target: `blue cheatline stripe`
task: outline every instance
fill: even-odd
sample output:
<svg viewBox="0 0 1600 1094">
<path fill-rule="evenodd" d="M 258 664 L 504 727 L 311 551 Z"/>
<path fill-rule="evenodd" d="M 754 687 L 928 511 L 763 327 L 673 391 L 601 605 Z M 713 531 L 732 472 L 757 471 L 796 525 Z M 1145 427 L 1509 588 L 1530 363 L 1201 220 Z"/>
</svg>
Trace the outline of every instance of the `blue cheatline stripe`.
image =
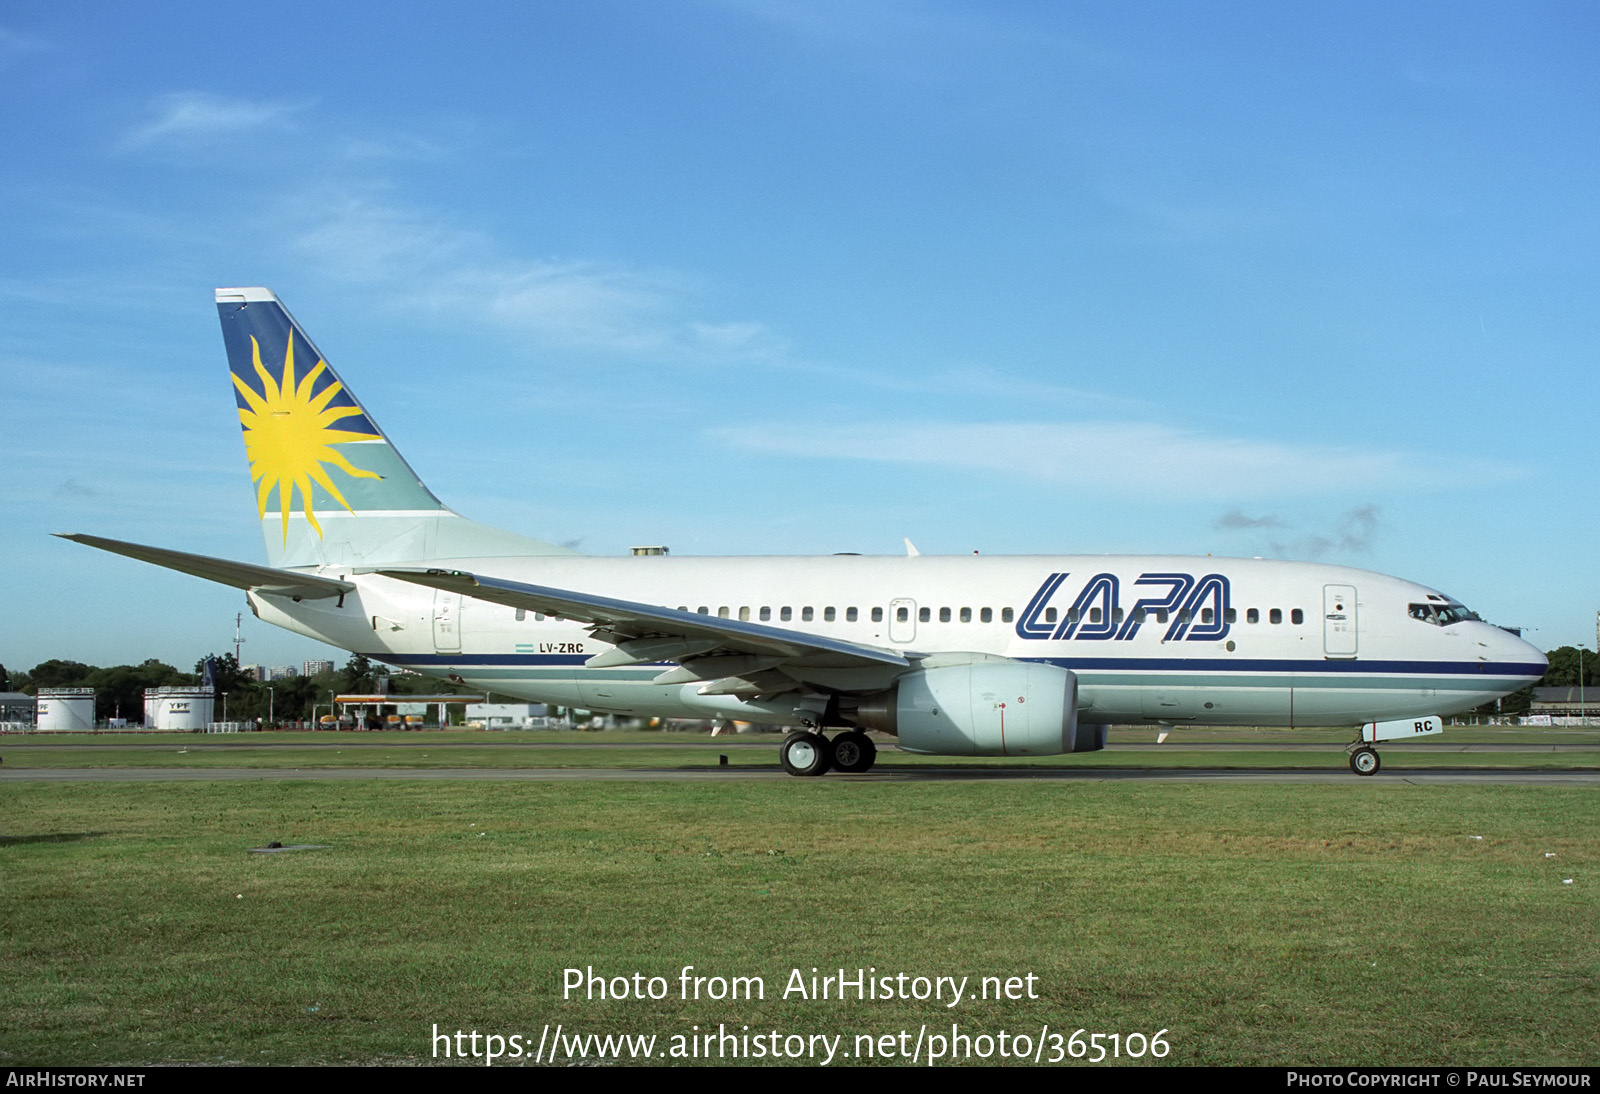
<svg viewBox="0 0 1600 1094">
<path fill-rule="evenodd" d="M 1341 677 L 1413 675 L 1424 676 L 1497 676 L 1535 679 L 1544 676 L 1545 666 L 1507 662 L 1480 662 L 1199 658 L 1172 659 L 1156 658 L 1017 658 L 1031 662 L 1048 664 L 1078 672 L 1093 671 L 1116 671 L 1197 674 L 1322 674 Z M 378 651 L 366 656 L 396 664 L 423 666 L 582 666 L 588 655 L 515 653 L 501 654 L 439 654 L 389 653 Z"/>
<path fill-rule="evenodd" d="M 509 654 L 470 654 L 456 653 L 434 654 L 388 653 L 378 652 L 365 655 L 371 658 L 408 666 L 552 666 L 561 665 L 582 666 L 588 659 L 588 655 L 515 653 Z"/>
<path fill-rule="evenodd" d="M 1316 673 L 1353 676 L 1410 674 L 1417 675 L 1480 675 L 1537 678 L 1544 676 L 1544 667 L 1521 663 L 1499 662 L 1389 661 L 1367 660 L 1220 659 L 1092 658 L 1019 658 L 1073 670 L 1113 670 L 1187 672 L 1256 672 L 1297 674 Z"/>
</svg>

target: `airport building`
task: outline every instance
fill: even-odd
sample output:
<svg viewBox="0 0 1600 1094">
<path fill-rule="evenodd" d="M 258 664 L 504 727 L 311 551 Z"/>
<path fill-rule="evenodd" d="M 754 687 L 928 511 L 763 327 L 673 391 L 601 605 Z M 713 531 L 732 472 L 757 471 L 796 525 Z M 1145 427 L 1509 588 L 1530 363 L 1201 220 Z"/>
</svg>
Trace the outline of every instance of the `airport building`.
<svg viewBox="0 0 1600 1094">
<path fill-rule="evenodd" d="M 546 728 L 549 708 L 544 704 L 530 703 L 497 704 L 475 703 L 465 707 L 465 719 L 469 726 L 480 725 L 485 729 L 503 730 L 509 729 Z"/>
<path fill-rule="evenodd" d="M 0 729 L 15 730 L 32 730 L 35 726 L 37 707 L 37 701 L 34 696 L 16 692 L 0 692 Z"/>
<path fill-rule="evenodd" d="M 348 725 L 358 728 L 421 728 L 425 725 L 449 726 L 448 707 L 481 704 L 485 697 L 481 695 L 414 695 L 392 696 L 384 692 L 334 695 L 333 701 L 337 714 L 323 717 L 324 728 L 342 728 Z"/>
<path fill-rule="evenodd" d="M 1582 687 L 1534 687 L 1527 720 L 1531 724 L 1588 724 L 1586 720 L 1600 718 L 1600 686 Z M 1547 718 L 1551 721 L 1534 721 Z"/>
</svg>

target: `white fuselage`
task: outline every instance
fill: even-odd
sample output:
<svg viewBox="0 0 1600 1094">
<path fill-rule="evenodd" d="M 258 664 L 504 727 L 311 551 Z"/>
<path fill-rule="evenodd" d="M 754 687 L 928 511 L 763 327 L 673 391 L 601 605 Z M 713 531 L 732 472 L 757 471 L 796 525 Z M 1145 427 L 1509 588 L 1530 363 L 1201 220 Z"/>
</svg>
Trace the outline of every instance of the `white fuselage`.
<svg viewBox="0 0 1600 1094">
<path fill-rule="evenodd" d="M 1444 623 L 1431 610 L 1461 606 L 1429 588 L 1372 572 L 1310 563 L 1172 556 L 987 557 L 983 556 L 698 558 L 662 556 L 611 558 L 559 557 L 430 560 L 424 565 L 591 593 L 901 651 L 928 665 L 984 656 L 1053 664 L 1077 674 L 1079 720 L 1086 723 L 1186 722 L 1202 724 L 1347 725 L 1461 711 L 1487 702 L 1536 680 L 1546 668 L 1542 654 L 1516 636 L 1470 617 Z M 701 683 L 653 683 L 670 664 L 586 668 L 587 660 L 610 649 L 581 624 L 334 566 L 316 571 L 358 586 L 340 602 L 249 594 L 262 619 L 382 661 L 533 701 L 642 716 L 739 719 L 793 724 L 793 704 L 769 698 L 703 694 Z M 820 667 L 805 671 L 806 684 L 845 695 L 879 692 L 904 670 Z"/>
</svg>

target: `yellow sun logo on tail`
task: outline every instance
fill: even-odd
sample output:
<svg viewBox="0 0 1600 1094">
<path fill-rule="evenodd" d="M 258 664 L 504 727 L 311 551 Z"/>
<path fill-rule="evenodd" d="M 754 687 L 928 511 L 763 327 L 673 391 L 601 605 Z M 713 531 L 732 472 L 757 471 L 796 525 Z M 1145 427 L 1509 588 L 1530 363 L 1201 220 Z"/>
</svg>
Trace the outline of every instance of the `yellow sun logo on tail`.
<svg viewBox="0 0 1600 1094">
<path fill-rule="evenodd" d="M 305 517 L 321 539 L 322 533 L 313 509 L 312 481 L 320 485 L 348 511 L 354 512 L 324 468 L 328 463 L 355 477 L 381 479 L 380 475 L 354 467 L 333 446 L 344 442 L 381 439 L 377 434 L 334 429 L 340 419 L 363 414 L 356 406 L 328 409 L 328 404 L 343 388 L 336 379 L 313 396 L 315 381 L 327 368 L 322 359 L 296 383 L 293 338 L 289 339 L 280 383 L 262 364 L 259 343 L 251 336 L 254 367 L 263 384 L 263 394 L 258 394 L 236 374 L 231 379 L 247 406 L 239 409 L 253 481 L 258 482 L 258 516 L 265 517 L 267 498 L 274 487 L 278 488 L 285 545 L 293 492 L 298 488 Z"/>
</svg>

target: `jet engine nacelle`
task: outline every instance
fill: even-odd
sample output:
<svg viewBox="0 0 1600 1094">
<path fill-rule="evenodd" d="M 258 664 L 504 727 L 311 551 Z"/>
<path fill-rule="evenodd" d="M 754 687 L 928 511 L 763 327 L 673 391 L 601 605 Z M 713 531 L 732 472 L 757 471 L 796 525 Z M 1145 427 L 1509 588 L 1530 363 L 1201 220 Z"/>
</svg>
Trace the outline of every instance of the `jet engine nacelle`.
<svg viewBox="0 0 1600 1094">
<path fill-rule="evenodd" d="M 912 752 L 945 755 L 1050 755 L 1103 748 L 1103 728 L 1086 726 L 1080 735 L 1077 723 L 1077 680 L 1075 674 L 1059 667 L 1032 663 L 991 661 L 931 668 L 904 675 L 887 691 L 862 703 L 855 718 L 864 726 L 898 735 L 900 748 Z"/>
</svg>

